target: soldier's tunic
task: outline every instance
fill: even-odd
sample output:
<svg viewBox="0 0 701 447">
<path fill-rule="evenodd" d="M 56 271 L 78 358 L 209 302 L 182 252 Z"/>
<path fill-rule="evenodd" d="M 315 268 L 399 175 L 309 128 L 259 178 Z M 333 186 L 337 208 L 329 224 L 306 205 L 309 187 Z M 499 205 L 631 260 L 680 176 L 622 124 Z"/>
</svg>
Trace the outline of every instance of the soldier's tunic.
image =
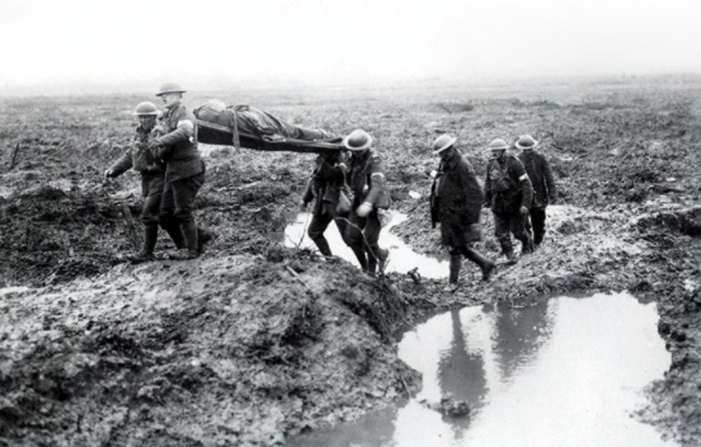
<svg viewBox="0 0 701 447">
<path fill-rule="evenodd" d="M 339 153 L 332 153 L 328 155 L 319 155 L 316 160 L 316 165 L 312 177 L 308 183 L 302 200 L 306 204 L 314 201 L 312 208 L 312 218 L 308 230 L 308 234 L 311 240 L 315 242 L 321 253 L 326 256 L 331 256 L 331 251 L 323 234 L 332 220 L 335 222 L 341 235 L 345 237 L 346 222 L 338 217 L 337 208 L 340 191 L 344 184 L 347 169 Z M 347 217 L 347 212 L 342 217 Z"/>
<path fill-rule="evenodd" d="M 153 157 L 147 148 L 149 142 L 160 135 L 157 131 L 145 131 L 140 125 L 136 130 L 136 134 L 129 147 L 121 157 L 111 167 L 112 177 L 117 177 L 132 168 L 141 174 L 142 194 L 144 201 L 141 218 L 145 224 L 157 224 L 165 181 L 165 166 L 163 162 Z"/>
<path fill-rule="evenodd" d="M 199 154 L 197 147 L 197 122 L 195 117 L 182 103 L 168 110 L 161 121 L 165 134 L 159 139 L 162 144 L 156 155 L 165 162 L 165 186 L 160 213 L 160 219 L 165 222 L 173 220 L 181 224 L 194 221 L 194 203 L 199 188 L 203 185 L 205 178 L 205 166 Z"/>
<path fill-rule="evenodd" d="M 556 200 L 557 194 L 556 186 L 550 166 L 547 160 L 542 154 L 531 149 L 522 151 L 519 157 L 532 183 L 534 191 L 534 195 L 532 204 L 530 208 L 530 220 L 533 230 L 535 244 L 540 244 L 545 234 L 546 208 L 548 205 Z"/>
<path fill-rule="evenodd" d="M 433 227 L 437 223 L 441 223 L 441 243 L 448 247 L 461 247 L 480 240 L 481 234 L 479 223 L 481 211 L 484 200 L 484 194 L 472 166 L 463 155 L 456 152 L 452 157 L 440 165 L 436 179 L 432 187 L 431 196 L 431 210 Z"/>
<path fill-rule="evenodd" d="M 373 274 L 378 258 L 378 242 L 381 229 L 381 225 L 377 210 L 390 208 L 390 198 L 385 186 L 386 180 L 381 156 L 374 148 L 360 152 L 354 152 L 351 158 L 348 179 L 349 186 L 354 195 L 351 213 L 349 219 L 352 225 L 346 226 L 346 242 L 354 252 L 362 268 Z M 364 218 L 357 215 L 356 210 L 364 202 L 370 203 L 373 207 L 372 211 Z"/>
<path fill-rule="evenodd" d="M 495 236 L 502 243 L 502 247 L 507 244 L 510 246 L 509 230 L 518 239 L 529 246 L 530 237 L 525 226 L 525 217 L 520 214 L 520 207 L 530 208 L 532 200 L 532 187 L 525 169 L 520 161 L 511 155 L 506 154 L 500 159 L 493 159 L 488 163 L 485 190 L 487 203 L 489 203 L 494 215 L 495 225 Z"/>
</svg>

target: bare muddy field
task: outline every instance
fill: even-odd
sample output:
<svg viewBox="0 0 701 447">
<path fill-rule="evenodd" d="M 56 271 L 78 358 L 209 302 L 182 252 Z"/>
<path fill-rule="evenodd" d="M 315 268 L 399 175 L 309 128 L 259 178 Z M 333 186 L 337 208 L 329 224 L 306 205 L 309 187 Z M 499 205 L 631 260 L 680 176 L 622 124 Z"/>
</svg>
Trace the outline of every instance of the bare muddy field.
<svg viewBox="0 0 701 447">
<path fill-rule="evenodd" d="M 209 98 L 257 106 L 293 123 L 344 134 L 360 126 L 372 134 L 384 158 L 394 209 L 407 218 L 390 231 L 416 253 L 442 257 L 438 231 L 431 229 L 428 210 L 429 172 L 438 165 L 428 147 L 440 132 L 456 134 L 459 146 L 484 179 L 487 160 L 484 150 L 490 140 L 533 133 L 551 163 L 561 195 L 558 204 L 549 208 L 548 232 L 542 247 L 508 268 L 502 256 L 492 282 L 480 283 L 477 268 L 465 263 L 462 271 L 464 286 L 452 295 L 441 292 L 447 278 L 410 277 L 402 266 L 375 280 L 344 260 L 323 261 L 295 241 L 285 241 L 286 228 L 298 218 L 297 206 L 314 161 L 312 154 L 270 153 L 225 147 L 203 147 L 208 179 L 197 200 L 197 221 L 217 234 L 200 259 L 131 265 L 124 258 L 138 243 L 139 179 L 133 172 L 104 184 L 101 173 L 118 158 L 133 134 L 133 107 L 151 95 L 0 98 L 0 354 L 0 446 L 270 446 L 362 419 L 368 412 L 400 406 L 421 392 L 422 374 L 399 358 L 398 343 L 404 331 L 440 312 L 483 303 L 517 310 L 547 306 L 549 296 L 626 292 L 642 303 L 654 303 L 658 315 L 657 330 L 672 361 L 667 371 L 645 386 L 645 400 L 631 416 L 655 429 L 655 436 L 687 447 L 701 444 L 701 78 L 663 78 L 472 87 L 456 85 L 369 89 L 231 91 L 187 94 L 184 102 L 193 109 Z M 485 239 L 480 248 L 496 259 L 499 255 L 490 213 L 484 210 Z M 124 212 L 136 218 L 137 238 L 128 229 Z M 616 324 L 615 319 L 601 318 L 600 331 Z M 163 235 L 156 252 L 173 248 Z"/>
</svg>

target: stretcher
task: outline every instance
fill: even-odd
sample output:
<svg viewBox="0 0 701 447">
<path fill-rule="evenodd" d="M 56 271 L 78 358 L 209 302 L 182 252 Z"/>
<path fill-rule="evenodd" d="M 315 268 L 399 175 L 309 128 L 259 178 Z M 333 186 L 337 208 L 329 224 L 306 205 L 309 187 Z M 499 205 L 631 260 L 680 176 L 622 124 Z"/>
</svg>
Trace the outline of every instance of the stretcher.
<svg viewBox="0 0 701 447">
<path fill-rule="evenodd" d="M 264 151 L 285 151 L 305 153 L 325 153 L 344 150 L 341 137 L 332 135 L 325 131 L 305 128 L 285 122 L 264 111 L 248 106 L 223 107 L 219 104 L 211 102 L 202 106 L 194 111 L 198 126 L 198 141 L 205 144 L 226 145 Z"/>
</svg>

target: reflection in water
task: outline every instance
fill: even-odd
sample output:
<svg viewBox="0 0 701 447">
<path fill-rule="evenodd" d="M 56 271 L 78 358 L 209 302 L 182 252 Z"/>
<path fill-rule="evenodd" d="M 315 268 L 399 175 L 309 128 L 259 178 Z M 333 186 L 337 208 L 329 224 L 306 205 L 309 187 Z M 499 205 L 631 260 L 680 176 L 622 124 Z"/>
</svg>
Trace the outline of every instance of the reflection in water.
<svg viewBox="0 0 701 447">
<path fill-rule="evenodd" d="M 549 304 L 542 302 L 528 309 L 510 309 L 504 306 L 500 306 L 494 311 L 497 315 L 495 331 L 493 336 L 494 350 L 499 359 L 500 375 L 503 381 L 507 380 L 520 368 L 536 360 L 537 351 L 550 336 L 553 323 L 553 317 L 557 312 L 558 300 L 551 300 Z"/>
<path fill-rule="evenodd" d="M 452 338 L 449 349 L 441 352 L 441 356 L 438 366 L 438 381 L 442 394 L 450 393 L 455 399 L 472 403 L 481 402 L 487 393 L 484 360 L 482 352 L 472 349 L 468 350 L 460 319 L 460 314 L 457 309 L 450 312 L 452 332 Z M 453 429 L 456 439 L 460 439 L 469 425 L 470 418 L 458 418 L 454 420 Z"/>
<path fill-rule="evenodd" d="M 549 445 L 584 446 L 668 446 L 676 444 L 662 441 L 652 427 L 637 422 L 628 415 L 644 403 L 640 390 L 651 381 L 662 377 L 671 360 L 656 332 L 657 315 L 654 304 L 642 305 L 627 294 L 596 295 L 588 299 L 558 298 L 531 308 L 517 310 L 501 307 L 495 309 L 472 307 L 436 316 L 405 335 L 399 346 L 399 355 L 407 364 L 423 373 L 423 390 L 403 408 L 378 413 L 357 424 L 344 426 L 327 433 L 318 433 L 289 441 L 291 446 L 376 447 L 457 447 Z M 422 399 L 438 401 L 443 393 L 451 393 L 456 399 L 468 401 L 472 410 L 469 418 L 451 419 L 418 403 Z"/>
</svg>

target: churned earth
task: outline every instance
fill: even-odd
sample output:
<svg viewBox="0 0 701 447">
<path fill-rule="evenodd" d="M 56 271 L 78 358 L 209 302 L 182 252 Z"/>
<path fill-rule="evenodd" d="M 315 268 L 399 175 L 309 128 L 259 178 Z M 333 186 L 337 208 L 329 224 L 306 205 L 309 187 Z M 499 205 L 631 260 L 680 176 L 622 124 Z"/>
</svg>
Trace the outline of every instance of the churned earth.
<svg viewBox="0 0 701 447">
<path fill-rule="evenodd" d="M 291 435 L 356 419 L 371 408 L 395 404 L 417 391 L 421 378 L 395 356 L 398 331 L 431 312 L 497 300 L 524 307 L 537 298 L 566 292 L 629 291 L 642 300 L 657 302 L 660 332 L 673 358 L 665 378 L 649 385 L 650 406 L 635 415 L 686 446 L 701 445 L 701 279 L 701 185 L 697 168 L 701 163 L 701 79 L 675 78 L 525 84 L 514 86 L 405 86 L 392 89 L 233 91 L 185 98 L 193 108 L 209 97 L 258 106 L 292 122 L 343 134 L 361 126 L 373 134 L 384 157 L 394 208 L 408 214 L 408 220 L 393 230 L 417 251 L 439 255 L 438 234 L 428 223 L 428 173 L 438 165 L 427 148 L 438 133 L 452 132 L 483 179 L 487 160 L 483 148 L 493 138 L 533 134 L 550 160 L 561 192 L 558 204 L 549 208 L 548 233 L 544 245 L 509 268 L 502 261 L 492 282 L 480 283 L 477 269 L 465 263 L 462 288 L 454 294 L 441 293 L 445 280 L 416 279 L 397 272 L 373 281 L 345 261 L 321 262 L 308 250 L 284 247 L 280 239 L 311 171 L 313 155 L 202 147 L 209 170 L 197 204 L 199 222 L 218 234 L 200 259 L 179 263 L 165 260 L 136 266 L 124 262 L 124 255 L 139 245 L 139 182 L 133 172 L 107 184 L 100 176 L 128 142 L 134 125 L 130 110 L 150 95 L 0 99 L 0 146 L 5 152 L 0 174 L 0 420 L 0 446 L 196 446 L 281 444 Z M 499 255 L 489 212 L 482 214 L 486 237 L 480 248 L 496 259 Z M 164 236 L 159 242 L 159 254 L 173 247 Z"/>
</svg>

